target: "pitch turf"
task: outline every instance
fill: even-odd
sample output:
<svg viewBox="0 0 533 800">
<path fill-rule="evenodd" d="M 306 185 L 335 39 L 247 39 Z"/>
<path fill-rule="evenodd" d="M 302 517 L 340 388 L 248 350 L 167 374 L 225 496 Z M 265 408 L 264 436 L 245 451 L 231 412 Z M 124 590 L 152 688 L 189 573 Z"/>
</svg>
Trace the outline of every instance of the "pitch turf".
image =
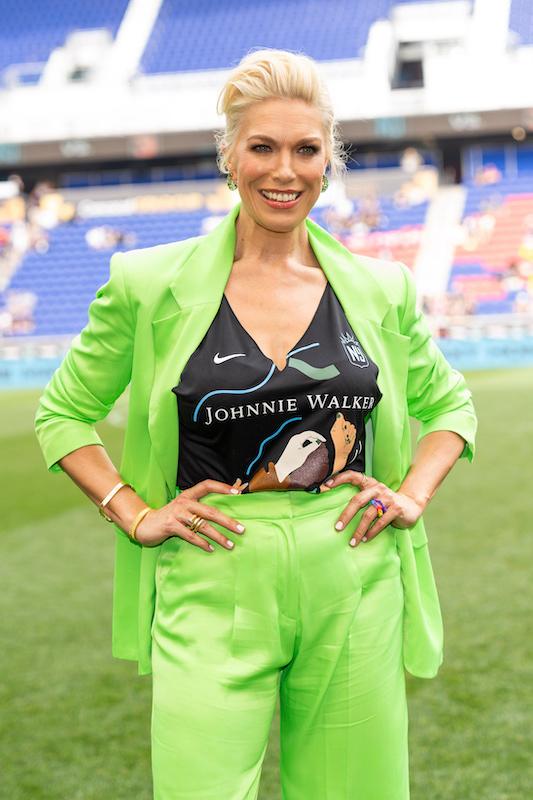
<svg viewBox="0 0 533 800">
<path fill-rule="evenodd" d="M 111 529 L 100 521 L 93 506 L 65 476 L 47 474 L 33 431 L 33 414 L 39 392 L 0 393 L 1 484 L 2 488 L 0 584 L 2 600 L 0 694 L 0 799 L 21 800 L 151 800 L 149 736 L 150 714 L 150 678 L 138 678 L 133 663 L 110 658 L 110 625 L 113 557 Z M 481 422 L 475 464 L 458 463 L 425 514 L 445 622 L 445 661 L 437 678 L 429 681 L 408 677 L 412 800 L 523 800 L 533 796 L 533 719 L 531 699 L 533 648 L 531 631 L 533 540 L 533 369 L 475 373 L 468 376 Z M 260 800 L 279 800 L 277 713 L 263 770 Z M 98 429 L 117 464 L 125 405 L 119 401 L 107 422 Z"/>
</svg>

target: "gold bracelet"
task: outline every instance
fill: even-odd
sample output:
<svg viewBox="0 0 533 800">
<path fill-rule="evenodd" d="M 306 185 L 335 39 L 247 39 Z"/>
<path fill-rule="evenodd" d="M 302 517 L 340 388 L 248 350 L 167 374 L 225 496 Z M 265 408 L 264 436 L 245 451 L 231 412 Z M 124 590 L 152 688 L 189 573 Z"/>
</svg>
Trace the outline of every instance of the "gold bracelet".
<svg viewBox="0 0 533 800">
<path fill-rule="evenodd" d="M 148 506 L 140 510 L 136 516 L 132 523 L 128 532 L 128 534 L 133 541 L 138 541 L 135 536 L 136 530 L 138 526 L 142 520 L 147 515 L 149 511 L 154 510 Z"/>
<path fill-rule="evenodd" d="M 107 515 L 103 510 L 120 489 L 127 486 L 133 489 L 133 488 L 130 484 L 120 481 L 115 485 L 99 504 L 98 506 L 100 515 L 108 522 L 113 522 L 112 518 Z"/>
</svg>

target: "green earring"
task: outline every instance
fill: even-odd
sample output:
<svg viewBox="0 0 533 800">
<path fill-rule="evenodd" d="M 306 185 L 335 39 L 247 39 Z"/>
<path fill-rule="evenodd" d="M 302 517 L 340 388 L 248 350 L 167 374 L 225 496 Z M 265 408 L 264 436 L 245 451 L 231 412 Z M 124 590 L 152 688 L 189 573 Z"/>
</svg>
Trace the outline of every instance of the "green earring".
<svg viewBox="0 0 533 800">
<path fill-rule="evenodd" d="M 329 185 L 329 181 L 326 175 L 324 174 L 322 177 L 322 183 L 321 192 L 322 192 L 326 191 Z"/>
<path fill-rule="evenodd" d="M 227 176 L 227 182 L 228 188 L 232 191 L 236 190 L 238 188 L 236 183 L 233 180 L 231 173 L 230 172 Z"/>
</svg>

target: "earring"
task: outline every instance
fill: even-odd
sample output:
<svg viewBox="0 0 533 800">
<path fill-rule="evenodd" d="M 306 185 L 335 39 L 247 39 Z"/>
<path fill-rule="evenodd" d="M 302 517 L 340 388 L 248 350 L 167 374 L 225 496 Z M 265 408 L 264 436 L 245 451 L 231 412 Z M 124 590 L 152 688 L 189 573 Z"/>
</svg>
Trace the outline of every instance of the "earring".
<svg viewBox="0 0 533 800">
<path fill-rule="evenodd" d="M 238 188 L 232 177 L 231 173 L 228 173 L 227 178 L 227 184 L 228 188 L 232 191 L 236 190 Z"/>
<path fill-rule="evenodd" d="M 329 181 L 326 175 L 324 174 L 322 177 L 322 183 L 321 192 L 322 192 L 326 191 L 329 185 Z"/>
</svg>

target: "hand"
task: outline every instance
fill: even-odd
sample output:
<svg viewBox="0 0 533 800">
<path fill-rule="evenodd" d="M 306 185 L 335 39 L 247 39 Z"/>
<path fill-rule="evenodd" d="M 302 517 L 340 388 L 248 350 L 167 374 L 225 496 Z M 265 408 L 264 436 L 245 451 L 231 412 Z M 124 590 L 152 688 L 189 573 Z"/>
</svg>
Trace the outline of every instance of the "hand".
<svg viewBox="0 0 533 800">
<path fill-rule="evenodd" d="M 335 527 L 339 530 L 343 530 L 356 513 L 374 498 L 380 500 L 387 508 L 386 512 L 378 519 L 378 510 L 371 504 L 363 514 L 350 542 L 351 546 L 356 546 L 361 541 L 366 541 L 375 537 L 389 524 L 401 529 L 413 526 L 423 512 L 423 505 L 408 495 L 400 492 L 395 492 L 385 485 L 373 478 L 352 470 L 346 470 L 338 474 L 323 485 L 326 490 L 345 483 L 349 483 L 360 488 L 359 492 L 352 498 L 341 515 Z"/>
<path fill-rule="evenodd" d="M 212 492 L 224 494 L 236 494 L 231 490 L 237 488 L 237 495 L 247 484 L 233 486 L 216 480 L 205 480 L 182 492 L 168 504 L 158 509 L 152 509 L 140 522 L 136 531 L 136 538 L 140 544 L 150 546 L 158 545 L 171 536 L 177 536 L 207 551 L 215 550 L 204 538 L 191 530 L 186 524 L 196 514 L 207 520 L 217 523 L 231 531 L 240 534 L 244 533 L 244 526 L 214 507 L 199 502 L 200 498 Z M 206 521 L 200 525 L 199 531 L 227 549 L 233 548 L 234 543 Z"/>
</svg>

